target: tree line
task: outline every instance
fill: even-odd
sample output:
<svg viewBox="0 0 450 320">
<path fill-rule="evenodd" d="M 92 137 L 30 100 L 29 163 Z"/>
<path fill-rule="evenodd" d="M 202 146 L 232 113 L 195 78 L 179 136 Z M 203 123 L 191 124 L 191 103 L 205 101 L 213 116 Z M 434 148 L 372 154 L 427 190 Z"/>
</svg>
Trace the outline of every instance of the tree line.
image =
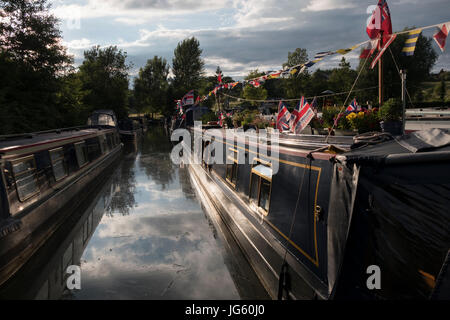
<svg viewBox="0 0 450 320">
<path fill-rule="evenodd" d="M 77 69 L 74 65 L 74 60 L 62 43 L 62 36 L 58 26 L 58 20 L 50 13 L 48 0 L 0 0 L 0 134 L 6 134 L 44 130 L 85 124 L 89 114 L 95 109 L 112 109 L 120 119 L 133 112 L 171 116 L 175 111 L 175 101 L 194 88 L 196 96 L 207 95 L 218 83 L 217 76 L 221 75 L 224 84 L 235 80 L 224 75 L 218 66 L 215 74 L 208 77 L 205 73 L 205 66 L 199 41 L 194 37 L 181 41 L 174 50 L 171 66 L 165 58 L 156 56 L 148 60 L 131 82 L 130 75 L 133 65 L 127 62 L 127 53 L 115 46 L 103 47 L 95 46 L 84 52 L 84 60 Z M 327 90 L 338 92 L 349 91 L 361 70 L 360 78 L 355 89 L 377 86 L 377 69 L 370 70 L 362 59 L 355 70 L 343 57 L 337 68 L 303 73 L 286 78 L 268 80 L 259 88 L 248 86 L 235 88 L 231 94 L 242 98 L 263 100 L 269 98 L 297 98 L 301 96 L 316 96 Z M 408 69 L 408 91 L 417 102 L 422 99 L 420 85 L 426 79 L 432 80 L 431 70 L 438 56 L 431 45 L 431 39 L 421 35 L 417 43 L 415 55 L 411 57 L 400 56 L 406 35 L 399 35 L 397 40 L 391 45 L 392 57 L 389 50 L 385 54 L 385 87 L 386 97 L 400 97 L 400 80 L 396 67 Z M 288 67 L 308 62 L 306 49 L 298 48 L 289 54 L 283 66 Z M 210 108 L 228 108 L 230 100 L 219 95 L 202 103 Z M 377 90 L 357 91 L 358 101 L 376 101 Z M 253 70 L 245 78 L 250 79 L 264 74 L 258 70 Z M 344 96 L 336 96 L 334 103 L 343 103 Z M 246 103 L 252 108 L 259 103 Z"/>
</svg>

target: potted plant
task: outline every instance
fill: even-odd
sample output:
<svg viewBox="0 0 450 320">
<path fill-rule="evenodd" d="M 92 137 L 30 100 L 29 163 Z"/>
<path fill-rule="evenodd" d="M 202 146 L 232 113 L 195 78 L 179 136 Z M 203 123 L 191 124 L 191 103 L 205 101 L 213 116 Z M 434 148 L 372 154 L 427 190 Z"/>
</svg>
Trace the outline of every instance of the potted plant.
<svg viewBox="0 0 450 320">
<path fill-rule="evenodd" d="M 393 135 L 402 135 L 402 123 L 401 118 L 402 120 L 403 107 L 401 101 L 397 99 L 392 98 L 387 101 L 380 107 L 379 114 L 379 119 L 381 120 L 380 125 L 383 132 L 387 132 Z"/>
<path fill-rule="evenodd" d="M 335 124 L 335 134 L 341 136 L 351 136 L 355 135 L 355 131 L 352 130 L 351 124 L 349 120 L 347 118 L 345 113 L 339 113 L 335 116 L 334 120 Z"/>
<path fill-rule="evenodd" d="M 319 116 L 316 116 L 311 120 L 310 125 L 315 135 L 327 135 L 328 133 L 328 131 L 324 129 L 324 123 L 323 119 L 318 117 Z"/>
<path fill-rule="evenodd" d="M 381 130 L 380 129 L 377 109 L 367 110 L 363 112 L 351 113 L 346 117 L 350 124 L 352 129 L 360 134 L 368 132 L 377 131 Z"/>
</svg>

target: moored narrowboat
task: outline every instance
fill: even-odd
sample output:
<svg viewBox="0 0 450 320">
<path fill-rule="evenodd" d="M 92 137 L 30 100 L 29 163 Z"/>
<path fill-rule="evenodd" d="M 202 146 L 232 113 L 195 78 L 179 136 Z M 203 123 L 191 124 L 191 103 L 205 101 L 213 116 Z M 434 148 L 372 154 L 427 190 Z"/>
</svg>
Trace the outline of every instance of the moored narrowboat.
<svg viewBox="0 0 450 320">
<path fill-rule="evenodd" d="M 355 143 L 352 137 L 335 137 L 296 135 L 280 135 L 276 154 L 272 139 L 230 130 L 219 135 L 209 130 L 190 128 L 192 141 L 182 140 L 183 151 L 180 155 L 186 154 L 193 183 L 207 198 L 234 236 L 270 296 L 275 299 L 421 299 L 425 298 L 448 299 L 450 295 L 448 269 L 450 241 L 449 235 L 450 225 L 450 175 L 450 132 L 437 129 L 396 138 L 382 134 L 369 139 L 365 137 Z M 380 273 L 381 285 L 370 283 L 372 269 Z M 193 158 L 200 149 L 203 161 L 197 164 Z M 208 157 L 218 157 L 223 161 L 209 163 Z M 201 137 L 200 147 L 196 144 L 195 136 Z"/>
<path fill-rule="evenodd" d="M 72 201 L 81 202 L 98 181 L 98 177 L 120 157 L 122 145 L 111 113 L 101 113 L 100 117 L 108 121 L 100 125 L 96 125 L 12 136 L 0 137 L 0 166 L 1 170 L 0 201 L 0 285 L 17 271 L 71 213 L 74 205 Z"/>
</svg>

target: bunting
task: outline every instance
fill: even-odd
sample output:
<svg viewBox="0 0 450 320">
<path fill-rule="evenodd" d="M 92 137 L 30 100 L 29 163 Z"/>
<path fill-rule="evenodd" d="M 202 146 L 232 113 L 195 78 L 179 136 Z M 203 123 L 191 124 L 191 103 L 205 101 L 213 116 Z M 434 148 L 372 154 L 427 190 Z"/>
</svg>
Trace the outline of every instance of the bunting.
<svg viewBox="0 0 450 320">
<path fill-rule="evenodd" d="M 443 53 L 445 50 L 446 41 L 448 34 L 449 29 L 447 26 L 447 24 L 443 24 L 442 26 L 436 28 L 438 29 L 436 33 L 433 36 L 434 39 Z"/>
<path fill-rule="evenodd" d="M 403 55 L 408 56 L 413 56 L 414 54 L 415 49 L 417 41 L 422 31 L 421 29 L 416 29 L 418 30 L 414 30 L 408 33 L 408 37 L 402 50 Z"/>
<path fill-rule="evenodd" d="M 302 64 L 288 67 L 278 71 L 271 71 L 257 78 L 222 84 L 223 77 L 220 73 L 217 78 L 219 84 L 207 94 L 201 98 L 197 97 L 196 104 L 206 100 L 213 95 L 217 94 L 219 90 L 225 89 L 232 90 L 238 85 L 251 85 L 257 88 L 261 86 L 265 80 L 292 77 L 303 72 L 327 57 L 337 54 L 345 55 L 350 52 L 363 45 L 367 45 L 361 52 L 360 59 L 366 59 L 371 57 L 375 51 L 380 45 L 380 35 L 383 30 L 383 39 L 380 50 L 372 62 L 371 67 L 373 69 L 386 50 L 399 34 L 409 34 L 402 50 L 403 55 L 412 56 L 414 53 L 418 38 L 423 30 L 437 27 L 437 30 L 433 37 L 440 49 L 444 52 L 450 26 L 450 22 L 446 22 L 438 25 L 428 26 L 408 31 L 396 33 L 392 34 L 392 26 L 389 8 L 385 0 L 379 0 L 377 7 L 374 11 L 371 18 L 368 22 L 366 30 L 371 40 L 366 41 L 347 48 L 331 51 L 324 51 L 318 52 L 314 55 L 314 59 Z M 192 89 L 180 100 L 176 100 L 177 108 L 182 110 L 182 106 L 194 104 L 194 94 Z"/>
<path fill-rule="evenodd" d="M 373 69 L 386 50 L 389 46 L 395 39 L 397 36 L 397 34 L 393 34 L 388 36 L 388 39 L 386 43 L 380 51 L 373 61 L 371 65 L 371 69 Z"/>
<path fill-rule="evenodd" d="M 375 39 L 377 40 L 371 40 L 366 48 L 361 52 L 360 59 L 365 59 L 370 58 L 378 46 L 379 39 Z"/>
</svg>

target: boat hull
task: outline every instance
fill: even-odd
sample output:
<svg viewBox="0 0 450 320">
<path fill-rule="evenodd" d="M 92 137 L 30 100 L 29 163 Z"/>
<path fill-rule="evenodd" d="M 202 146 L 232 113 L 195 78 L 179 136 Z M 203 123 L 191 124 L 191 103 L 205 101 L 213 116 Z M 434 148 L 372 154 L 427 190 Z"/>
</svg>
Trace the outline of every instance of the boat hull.
<svg viewBox="0 0 450 320">
<path fill-rule="evenodd" d="M 104 179 L 101 175 L 118 160 L 122 150 L 122 145 L 120 144 L 106 155 L 87 167 L 76 177 L 53 193 L 47 198 L 39 200 L 20 214 L 9 219 L 9 227 L 3 227 L 3 234 L 0 240 L 0 285 L 9 279 L 55 231 L 73 212 L 76 203 L 84 201 L 88 195 L 100 185 Z"/>
</svg>

